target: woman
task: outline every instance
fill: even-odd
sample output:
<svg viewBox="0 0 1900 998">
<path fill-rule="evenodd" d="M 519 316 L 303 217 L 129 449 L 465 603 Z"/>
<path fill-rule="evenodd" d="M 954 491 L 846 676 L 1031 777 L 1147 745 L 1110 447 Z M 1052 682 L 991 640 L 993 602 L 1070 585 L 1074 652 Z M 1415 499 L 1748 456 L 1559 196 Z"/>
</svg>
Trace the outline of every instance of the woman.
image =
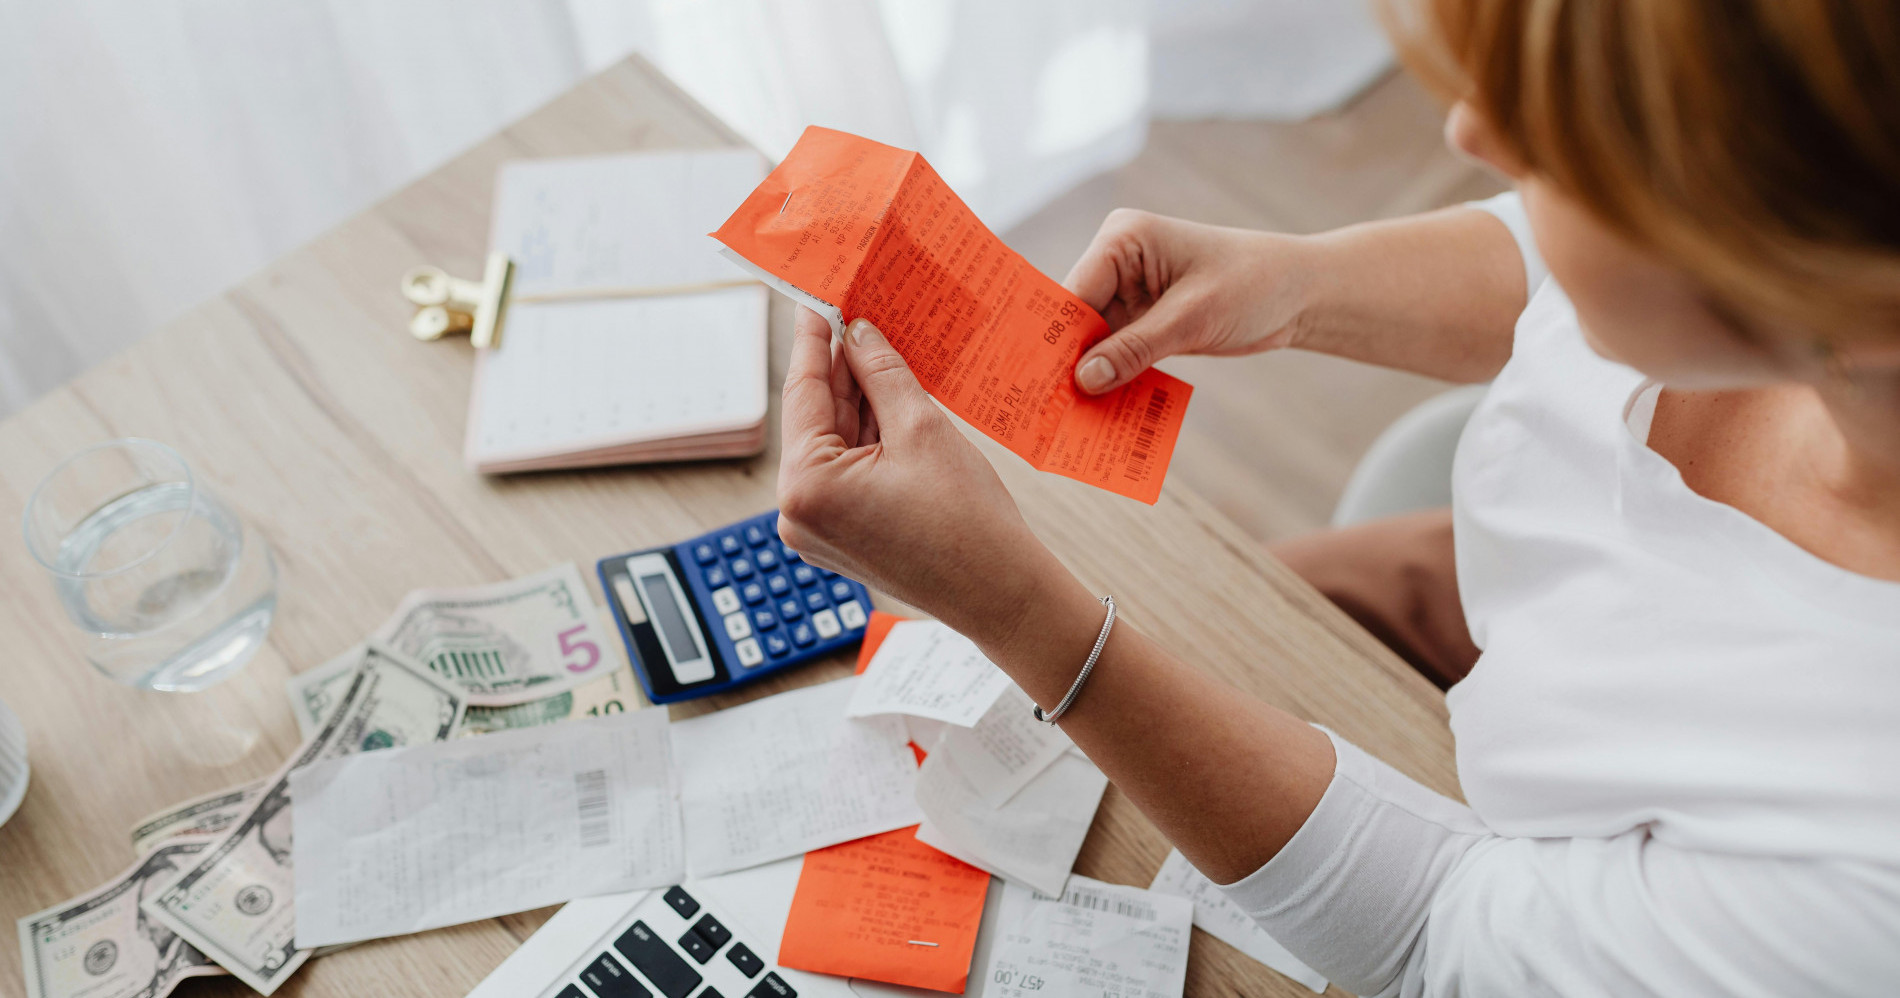
<svg viewBox="0 0 1900 998">
<path fill-rule="evenodd" d="M 1401 12 L 1406 45 L 1456 100 L 1447 130 L 1454 145 L 1512 178 L 1522 199 L 1300 238 L 1218 229 L 1125 212 L 1112 215 L 1067 282 L 1116 329 L 1077 364 L 1078 386 L 1101 392 L 1172 352 L 1237 354 L 1291 345 L 1492 386 L 1465 433 L 1455 470 L 1455 567 L 1410 573 L 1412 602 L 1466 623 L 1481 660 L 1447 697 L 1467 807 L 1423 789 L 1339 738 L 1225 688 L 1126 624 L 1117 625 L 1061 726 L 1182 851 L 1296 954 L 1349 989 L 1368 994 L 1892 994 L 1900 977 L 1900 7 L 1874 0 L 1431 0 Z M 878 331 L 858 321 L 834 348 L 821 321 L 802 316 L 786 387 L 781 532 L 811 560 L 868 581 L 963 631 L 1043 706 L 1065 696 L 1103 623 L 1103 608 L 1029 532 L 991 468 L 933 405 Z M 1425 524 L 1405 558 L 1430 566 L 1433 525 Z"/>
</svg>

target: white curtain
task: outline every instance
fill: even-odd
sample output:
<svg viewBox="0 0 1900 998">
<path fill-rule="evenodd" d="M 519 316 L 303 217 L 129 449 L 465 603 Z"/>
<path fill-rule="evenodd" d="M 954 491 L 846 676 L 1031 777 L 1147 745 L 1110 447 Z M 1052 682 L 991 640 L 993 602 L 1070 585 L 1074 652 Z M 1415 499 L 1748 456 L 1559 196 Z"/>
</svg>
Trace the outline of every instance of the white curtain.
<svg viewBox="0 0 1900 998">
<path fill-rule="evenodd" d="M 1003 230 L 1082 178 L 1124 162 L 1140 148 L 1151 108 L 1176 115 L 1305 115 L 1343 99 L 1382 69 L 1387 57 L 1357 0 L 404 0 L 0 0 L 0 354 L 0 414 L 17 407 L 633 50 L 642 53 L 769 155 L 783 155 L 807 123 L 841 128 L 921 151 L 989 224 Z"/>
</svg>

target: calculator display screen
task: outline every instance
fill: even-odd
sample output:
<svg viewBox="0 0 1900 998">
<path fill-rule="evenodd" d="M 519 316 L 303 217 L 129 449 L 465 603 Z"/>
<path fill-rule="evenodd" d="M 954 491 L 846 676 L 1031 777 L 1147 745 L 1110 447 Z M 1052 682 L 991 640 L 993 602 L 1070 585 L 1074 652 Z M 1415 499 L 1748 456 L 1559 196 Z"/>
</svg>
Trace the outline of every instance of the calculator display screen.
<svg viewBox="0 0 1900 998">
<path fill-rule="evenodd" d="M 697 661 L 701 656 L 696 640 L 673 596 L 666 576 L 659 574 L 640 575 L 639 580 L 656 622 L 663 632 L 667 647 L 677 662 Z"/>
</svg>

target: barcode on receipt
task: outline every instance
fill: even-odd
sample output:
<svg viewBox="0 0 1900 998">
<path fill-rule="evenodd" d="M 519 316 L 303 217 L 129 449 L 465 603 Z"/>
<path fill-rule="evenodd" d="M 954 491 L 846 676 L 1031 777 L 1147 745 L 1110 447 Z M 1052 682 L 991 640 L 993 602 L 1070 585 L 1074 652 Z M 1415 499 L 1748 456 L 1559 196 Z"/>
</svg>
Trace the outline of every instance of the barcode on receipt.
<svg viewBox="0 0 1900 998">
<path fill-rule="evenodd" d="M 1072 887 L 1061 896 L 1061 903 L 1092 910 L 1108 912 L 1145 921 L 1155 921 L 1158 915 L 1152 905 L 1140 900 L 1106 895 L 1084 888 Z M 1038 900 L 1057 900 L 1053 897 L 1035 891 L 1033 896 Z"/>
<path fill-rule="evenodd" d="M 609 789 L 604 769 L 575 773 L 580 843 L 582 847 L 604 846 L 611 843 L 611 822 Z"/>
</svg>

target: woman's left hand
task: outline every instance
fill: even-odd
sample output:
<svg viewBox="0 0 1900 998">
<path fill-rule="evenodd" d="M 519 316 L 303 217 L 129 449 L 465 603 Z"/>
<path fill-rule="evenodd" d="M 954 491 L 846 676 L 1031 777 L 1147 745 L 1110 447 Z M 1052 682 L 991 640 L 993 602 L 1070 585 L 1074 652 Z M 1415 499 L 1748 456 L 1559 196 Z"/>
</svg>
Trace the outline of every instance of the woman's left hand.
<svg viewBox="0 0 1900 998">
<path fill-rule="evenodd" d="M 1031 532 L 996 472 L 923 390 L 904 360 L 869 321 L 857 320 L 848 327 L 841 343 L 834 343 L 827 322 L 801 307 L 784 390 L 782 421 L 783 451 L 778 484 L 781 538 L 810 561 L 871 585 L 931 614 L 980 643 L 1004 640 L 1031 610 L 1034 598 L 1074 580 Z"/>
</svg>

